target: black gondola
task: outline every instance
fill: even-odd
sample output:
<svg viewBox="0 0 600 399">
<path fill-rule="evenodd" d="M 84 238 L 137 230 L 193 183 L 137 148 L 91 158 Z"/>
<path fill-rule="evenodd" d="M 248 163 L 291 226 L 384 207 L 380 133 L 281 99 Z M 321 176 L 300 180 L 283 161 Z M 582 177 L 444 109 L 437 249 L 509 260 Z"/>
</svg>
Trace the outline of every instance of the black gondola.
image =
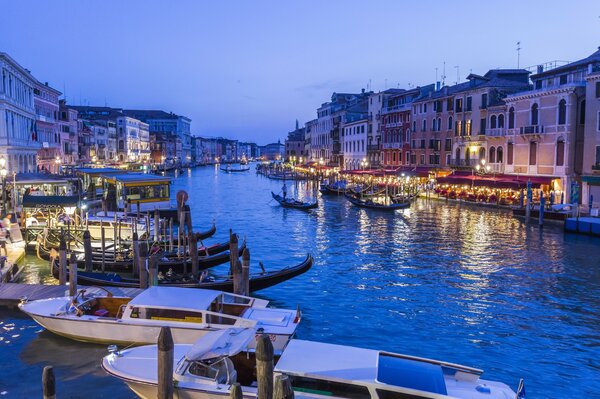
<svg viewBox="0 0 600 399">
<path fill-rule="evenodd" d="M 353 205 L 364 208 L 381 210 L 386 211 L 392 211 L 400 209 L 405 209 L 410 207 L 410 201 L 404 202 L 392 203 L 388 205 L 376 203 L 369 199 L 368 200 L 364 200 L 354 197 L 350 195 L 346 194 L 345 198 L 353 204 Z"/>
<path fill-rule="evenodd" d="M 304 210 L 313 209 L 318 207 L 318 201 L 312 202 L 302 202 L 292 198 L 284 199 L 283 197 L 272 192 L 273 199 L 277 201 L 282 207 L 300 209 Z"/>
<path fill-rule="evenodd" d="M 304 273 L 310 269 L 313 263 L 313 257 L 308 253 L 306 258 L 299 264 L 274 271 L 250 274 L 249 285 L 250 283 L 250 291 L 256 291 L 267 288 L 288 280 L 294 277 Z M 229 276 L 214 276 L 205 278 L 202 282 L 198 282 L 191 278 L 171 278 L 159 279 L 159 286 L 190 288 L 200 288 L 217 290 L 231 292 L 233 291 L 233 279 Z M 88 272 L 78 271 L 78 283 L 85 285 L 107 286 L 129 288 L 139 288 L 139 279 L 127 278 L 115 273 Z M 52 268 L 53 277 L 58 278 L 58 268 L 56 265 Z"/>
<path fill-rule="evenodd" d="M 221 171 L 223 171 L 227 173 L 241 172 L 245 172 L 250 170 L 250 168 L 249 166 L 245 168 L 234 168 L 226 167 L 224 168 L 220 167 Z"/>
</svg>

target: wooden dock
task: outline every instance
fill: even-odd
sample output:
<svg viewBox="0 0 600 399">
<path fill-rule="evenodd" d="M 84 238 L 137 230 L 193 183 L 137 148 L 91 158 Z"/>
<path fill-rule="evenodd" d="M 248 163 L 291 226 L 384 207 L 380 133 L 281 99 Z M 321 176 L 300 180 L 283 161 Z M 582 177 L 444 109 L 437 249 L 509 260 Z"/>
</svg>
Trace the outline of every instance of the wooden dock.
<svg viewBox="0 0 600 399">
<path fill-rule="evenodd" d="M 44 299 L 68 295 L 69 287 L 67 286 L 54 285 L 32 284 L 2 283 L 0 286 L 0 308 L 7 308 L 11 309 L 17 307 L 23 297 L 27 297 L 28 300 L 33 300 Z M 102 287 L 111 292 L 116 296 L 123 296 L 134 297 L 144 290 L 135 288 Z M 97 287 L 78 286 L 78 290 L 83 289 L 98 290 L 103 291 Z"/>
<path fill-rule="evenodd" d="M 6 246 L 7 250 L 7 257 L 6 261 L 3 266 L 0 266 L 0 283 L 14 281 L 22 271 L 22 268 L 19 263 L 25 255 L 25 242 L 21 240 L 17 242 L 7 242 Z"/>
</svg>

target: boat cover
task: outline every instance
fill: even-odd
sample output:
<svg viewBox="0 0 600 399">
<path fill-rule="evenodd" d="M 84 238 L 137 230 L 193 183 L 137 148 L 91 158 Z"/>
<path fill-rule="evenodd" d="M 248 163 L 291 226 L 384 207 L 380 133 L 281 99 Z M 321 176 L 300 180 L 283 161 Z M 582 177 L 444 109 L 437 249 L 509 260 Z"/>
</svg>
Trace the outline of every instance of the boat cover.
<svg viewBox="0 0 600 399">
<path fill-rule="evenodd" d="M 212 359 L 227 356 L 232 356 L 240 352 L 247 347 L 250 340 L 254 338 L 256 333 L 255 329 L 241 328 L 229 328 L 226 329 L 211 331 L 204 335 L 195 342 L 185 356 L 189 361 L 196 361 Z"/>
</svg>

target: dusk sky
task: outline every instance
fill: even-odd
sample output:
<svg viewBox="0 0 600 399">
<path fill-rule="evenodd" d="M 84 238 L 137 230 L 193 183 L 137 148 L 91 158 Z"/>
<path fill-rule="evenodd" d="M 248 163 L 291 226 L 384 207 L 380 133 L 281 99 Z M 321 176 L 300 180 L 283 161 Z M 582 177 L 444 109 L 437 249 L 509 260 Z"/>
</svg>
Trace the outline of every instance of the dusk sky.
<svg viewBox="0 0 600 399">
<path fill-rule="evenodd" d="M 571 61 L 583 58 L 594 52 L 600 44 L 600 4 L 597 0 L 577 1 L 390 1 L 217 1 L 5 1 L 0 1 L 0 51 L 5 51 L 37 78 L 64 92 L 69 103 L 132 108 L 162 109 L 192 118 L 192 134 L 236 138 L 262 144 L 284 138 L 297 119 L 303 123 L 316 117 L 316 108 L 335 92 L 358 92 L 363 88 L 377 91 L 392 87 L 404 88 L 432 83 L 441 76 L 445 60 L 447 85 L 456 82 L 458 65 L 461 81 L 471 72 L 483 74 L 492 67 L 517 67 L 516 41 L 521 41 L 521 68 L 558 59 Z"/>
</svg>

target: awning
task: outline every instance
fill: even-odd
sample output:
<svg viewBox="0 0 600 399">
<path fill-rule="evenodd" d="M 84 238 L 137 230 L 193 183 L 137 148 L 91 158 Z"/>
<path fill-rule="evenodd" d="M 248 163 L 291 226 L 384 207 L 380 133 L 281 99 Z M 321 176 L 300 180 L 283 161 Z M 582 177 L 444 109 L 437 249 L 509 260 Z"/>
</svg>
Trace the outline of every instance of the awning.
<svg viewBox="0 0 600 399">
<path fill-rule="evenodd" d="M 593 185 L 600 185 L 600 176 L 594 175 L 596 176 L 591 176 L 587 175 L 589 176 L 582 176 L 582 181 Z"/>
<path fill-rule="evenodd" d="M 79 196 L 52 196 L 30 195 L 24 195 L 22 205 L 27 208 L 46 207 L 66 207 L 77 206 L 79 200 Z"/>
<path fill-rule="evenodd" d="M 470 185 L 481 187 L 506 188 L 518 189 L 527 187 L 528 181 L 531 182 L 532 188 L 538 188 L 542 185 L 550 185 L 553 180 L 557 179 L 556 177 L 536 176 L 511 175 L 505 174 L 480 176 L 476 174 L 470 174 L 456 172 L 445 177 L 441 177 L 436 180 L 440 184 L 447 184 Z"/>
</svg>

